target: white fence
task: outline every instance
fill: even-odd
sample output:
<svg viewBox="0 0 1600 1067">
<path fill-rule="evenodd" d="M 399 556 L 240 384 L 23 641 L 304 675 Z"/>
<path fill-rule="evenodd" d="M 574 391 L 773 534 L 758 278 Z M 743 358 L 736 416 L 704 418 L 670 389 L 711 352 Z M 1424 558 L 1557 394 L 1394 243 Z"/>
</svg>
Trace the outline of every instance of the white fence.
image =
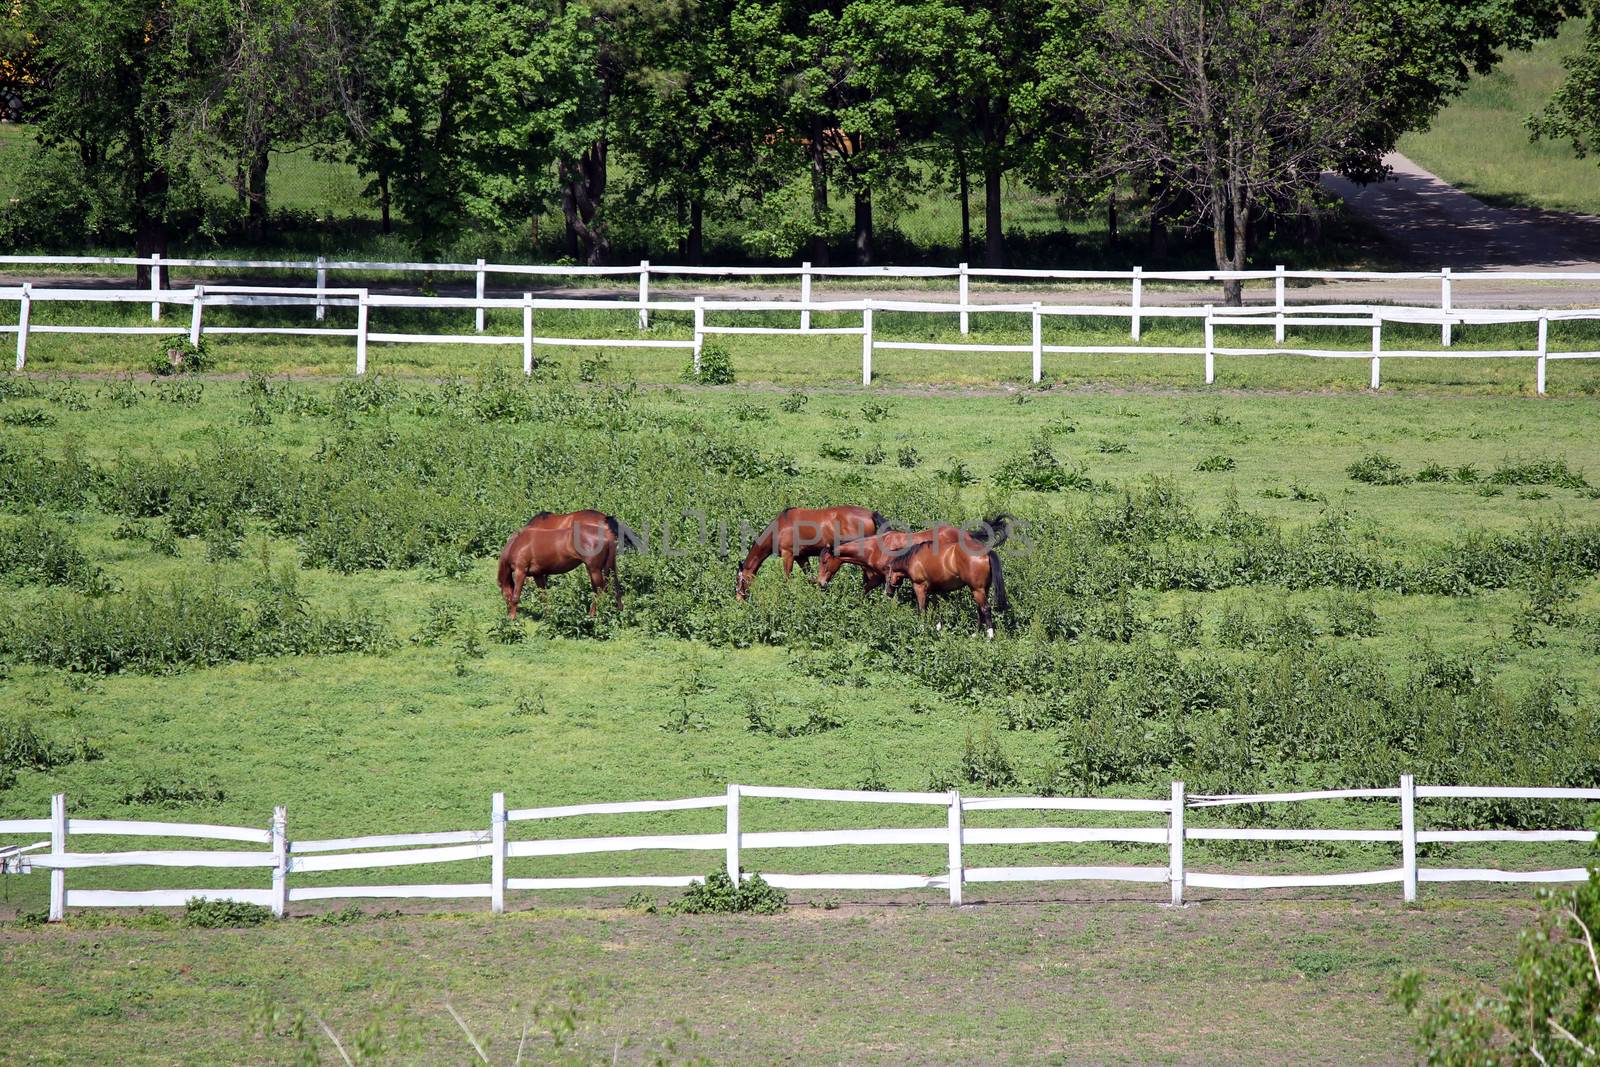
<svg viewBox="0 0 1600 1067">
<path fill-rule="evenodd" d="M 967 884 L 1089 880 L 1167 884 L 1172 904 L 1182 904 L 1188 888 L 1247 890 L 1401 884 L 1403 900 L 1415 901 L 1419 882 L 1572 882 L 1588 876 L 1584 866 L 1527 871 L 1418 865 L 1418 844 L 1595 842 L 1590 830 L 1417 830 L 1417 803 L 1430 800 L 1600 801 L 1600 789 L 1416 786 L 1408 774 L 1393 788 L 1240 795 L 1188 795 L 1179 781 L 1165 798 L 964 797 L 958 792 L 884 792 L 730 785 L 725 794 L 674 800 L 507 809 L 503 793 L 494 794 L 485 827 L 455 831 L 407 833 L 303 841 L 289 839 L 285 809 L 278 806 L 266 828 L 141 821 L 68 818 L 65 795 L 54 796 L 49 819 L 0 820 L 0 835 L 49 835 L 47 840 L 0 850 L 0 869 L 14 873 L 50 871 L 50 919 L 60 920 L 68 907 L 179 907 L 192 898 L 225 899 L 267 906 L 281 916 L 294 901 L 363 898 L 488 899 L 494 912 L 503 910 L 507 892 L 622 887 L 683 887 L 701 879 L 694 875 L 508 876 L 508 861 L 526 858 L 645 852 L 721 852 L 730 878 L 746 869 L 745 853 L 825 847 L 941 846 L 947 854 L 940 873 L 762 873 L 779 888 L 864 891 L 944 889 L 951 904 L 960 904 Z M 1353 842 L 1396 845 L 1398 864 L 1368 871 L 1303 874 L 1246 874 L 1188 870 L 1184 845 L 1190 841 Z M 1245 805 L 1276 805 L 1330 800 L 1393 802 L 1397 829 L 1234 828 L 1185 825 L 1186 811 Z M 923 807 L 943 811 L 944 819 L 923 827 L 749 831 L 741 826 L 741 805 L 769 800 Z M 717 832 L 513 840 L 511 824 L 630 814 L 656 814 L 696 809 L 724 809 L 726 828 Z M 67 888 L 68 871 L 131 866 L 256 869 L 269 876 L 267 887 L 126 890 Z M 1166 850 L 1164 865 L 967 866 L 967 849 L 995 845 L 1075 845 L 1110 842 Z M 294 874 L 480 861 L 488 859 L 488 881 L 398 885 L 290 886 Z M 968 816 L 1001 811 L 1130 813 L 1151 817 L 1150 826 L 970 826 Z M 183 838 L 254 845 L 256 849 L 93 852 L 70 851 L 72 836 Z"/>
<path fill-rule="evenodd" d="M 1382 358 L 1465 358 L 1527 359 L 1535 364 L 1536 390 L 1544 393 L 1548 360 L 1600 358 L 1600 351 L 1549 351 L 1549 323 L 1600 320 L 1600 309 L 1461 309 L 1454 306 L 1453 285 L 1481 280 L 1562 283 L 1600 281 L 1596 273 L 1287 271 L 1102 271 L 902 267 L 719 267 L 651 266 L 579 267 L 475 263 L 396 263 L 169 259 L 128 257 L 0 256 L 0 265 L 145 266 L 230 271 L 315 271 L 315 287 L 195 285 L 187 289 L 161 288 L 163 270 L 151 270 L 151 288 L 114 290 L 33 285 L 0 288 L 0 301 L 19 303 L 18 322 L 0 329 L 16 335 L 16 369 L 25 368 L 30 334 L 185 334 L 196 344 L 205 333 L 316 336 L 353 339 L 357 375 L 367 370 L 369 343 L 484 344 L 522 347 L 524 373 L 531 373 L 537 346 L 691 349 L 696 366 L 707 334 L 849 334 L 862 336 L 862 382 L 870 385 L 874 353 L 899 350 L 1031 355 L 1031 380 L 1041 381 L 1046 354 L 1202 356 L 1207 384 L 1214 382 L 1216 357 L 1283 356 L 1369 360 L 1371 388 L 1380 387 Z M 1032 330 L 1028 345 L 881 339 L 875 332 L 874 314 L 889 312 L 952 316 L 965 336 L 973 313 L 1027 316 Z M 647 336 L 588 338 L 541 336 L 535 332 L 535 312 L 554 310 L 622 312 L 647 332 L 652 311 L 693 313 L 693 340 Z M 1287 303 L 1288 281 L 1439 282 L 1438 306 Z M 1127 304 L 972 303 L 970 285 L 973 279 L 1018 282 L 1093 282 L 1127 285 Z M 718 278 L 795 278 L 799 289 L 795 299 L 650 299 L 651 276 Z M 811 287 L 817 278 L 956 280 L 956 300 L 813 300 Z M 638 299 L 606 297 L 489 297 L 489 278 L 637 276 Z M 461 273 L 474 277 L 474 297 L 446 297 L 373 293 L 369 288 L 329 288 L 328 275 L 332 272 Z M 1150 303 L 1146 283 L 1215 285 L 1230 280 L 1273 283 L 1273 302 L 1242 308 Z M 355 328 L 312 326 L 206 326 L 203 312 L 210 307 L 314 307 L 316 322 L 324 322 L 328 307 L 355 307 Z M 32 324 L 32 304 L 38 302 L 149 303 L 152 326 Z M 472 309 L 475 323 L 471 333 L 426 334 L 372 331 L 369 326 L 372 309 Z M 1043 321 L 1050 317 L 1127 319 L 1130 345 L 1061 345 L 1044 343 Z M 1534 347 L 1513 349 L 1452 348 L 1456 326 L 1510 323 L 1537 326 Z M 1285 347 L 1288 329 L 1327 327 L 1370 331 L 1370 348 Z M 1199 319 L 1204 344 L 1183 346 L 1139 344 L 1146 321 L 1160 319 Z M 1384 349 L 1384 324 L 1437 325 L 1444 349 Z M 796 327 L 711 324 L 708 313 L 795 313 Z M 1217 326 L 1272 329 L 1271 345 L 1218 346 L 1213 335 Z M 514 335 L 486 333 L 487 310 L 521 310 L 522 330 Z M 860 315 L 860 326 L 812 327 L 813 313 Z M 188 326 L 160 326 L 163 305 L 187 305 Z"/>
</svg>

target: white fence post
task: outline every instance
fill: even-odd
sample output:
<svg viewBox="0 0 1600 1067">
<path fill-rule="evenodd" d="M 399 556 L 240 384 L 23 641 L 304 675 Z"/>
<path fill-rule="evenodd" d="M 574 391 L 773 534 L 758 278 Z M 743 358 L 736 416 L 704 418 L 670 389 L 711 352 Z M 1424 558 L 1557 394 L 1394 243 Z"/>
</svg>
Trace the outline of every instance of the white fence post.
<svg viewBox="0 0 1600 1067">
<path fill-rule="evenodd" d="M 1417 862 L 1416 851 L 1417 839 L 1415 821 L 1415 784 L 1412 774 L 1401 774 L 1400 786 L 1403 883 L 1403 894 L 1405 902 L 1414 902 L 1417 897 Z"/>
<path fill-rule="evenodd" d="M 1452 310 L 1452 292 L 1451 269 L 1447 267 L 1441 269 L 1441 314 L 1448 316 Z M 1446 321 L 1441 328 L 1441 342 L 1443 346 L 1448 347 L 1452 346 L 1452 325 Z"/>
<path fill-rule="evenodd" d="M 1042 325 L 1041 302 L 1034 302 L 1031 315 L 1032 377 L 1033 383 L 1038 384 L 1042 379 Z"/>
<path fill-rule="evenodd" d="M 1281 344 L 1285 339 L 1286 334 L 1285 319 L 1285 267 L 1281 263 L 1275 267 L 1275 305 L 1277 312 L 1275 323 L 1275 341 Z"/>
<path fill-rule="evenodd" d="M 738 886 L 741 878 L 740 869 L 741 832 L 740 827 L 740 787 L 736 784 L 730 784 L 727 788 L 726 815 L 726 865 L 729 878 Z"/>
<path fill-rule="evenodd" d="M 524 292 L 523 297 L 523 368 L 525 376 L 531 376 L 533 365 L 533 317 L 532 292 Z"/>
<path fill-rule="evenodd" d="M 29 282 L 23 282 L 22 287 L 22 298 L 16 310 L 16 370 L 22 370 L 27 364 L 27 324 L 34 311 L 34 286 Z M 1544 381 L 1544 363 L 1539 361 L 1539 381 Z"/>
<path fill-rule="evenodd" d="M 1132 340 L 1137 341 L 1141 338 L 1142 328 L 1142 317 L 1140 313 L 1142 306 L 1142 266 L 1134 266 L 1131 293 L 1131 318 L 1130 331 Z"/>
<path fill-rule="evenodd" d="M 507 837 L 507 819 L 504 792 L 495 792 L 492 797 L 491 814 L 491 911 L 496 914 L 504 912 L 506 881 Z"/>
<path fill-rule="evenodd" d="M 811 299 L 812 285 L 811 264 L 808 260 L 802 263 L 800 299 L 803 306 L 800 315 L 800 328 L 802 332 L 811 330 L 811 312 L 809 306 Z"/>
<path fill-rule="evenodd" d="M 1212 384 L 1214 380 L 1214 344 L 1213 305 L 1207 304 L 1204 308 L 1204 347 L 1205 369 L 1205 384 Z"/>
<path fill-rule="evenodd" d="M 1373 320 L 1371 343 L 1372 354 L 1370 372 L 1370 388 L 1376 390 L 1380 387 L 1381 341 L 1381 319 L 1375 316 Z"/>
<path fill-rule="evenodd" d="M 641 305 L 638 318 L 639 330 L 647 330 L 649 326 L 649 311 L 644 305 L 649 301 L 649 260 L 640 260 L 639 299 Z"/>
<path fill-rule="evenodd" d="M 1537 395 L 1544 395 L 1546 391 L 1546 366 L 1548 343 L 1548 318 L 1541 316 L 1538 322 L 1536 389 Z M 19 347 L 19 369 L 21 365 L 21 353 Z"/>
<path fill-rule="evenodd" d="M 957 906 L 961 905 L 964 878 L 963 843 L 963 814 L 961 797 L 958 790 L 952 789 L 949 794 L 949 800 L 947 820 L 949 833 L 948 848 L 948 874 L 950 903 Z"/>
<path fill-rule="evenodd" d="M 204 295 L 204 287 L 196 284 L 192 293 L 192 306 L 189 342 L 191 346 L 198 347 L 202 336 L 202 322 Z"/>
<path fill-rule="evenodd" d="M 325 294 L 327 286 L 327 278 L 326 259 L 325 255 L 318 255 L 317 260 L 316 280 L 317 296 L 317 306 L 315 316 L 316 321 L 324 321 L 326 316 L 326 299 Z"/>
<path fill-rule="evenodd" d="M 65 794 L 57 793 L 51 797 L 51 847 L 53 858 L 60 860 L 67 852 L 67 823 Z M 58 866 L 51 869 L 50 888 L 49 921 L 56 922 L 64 919 L 66 898 L 65 868 Z"/>
<path fill-rule="evenodd" d="M 286 915 L 288 897 L 287 880 L 289 861 L 289 851 L 286 833 L 286 808 L 280 805 L 274 808 L 271 825 L 272 848 L 274 860 L 272 875 L 272 911 L 275 917 L 282 918 Z"/>
<path fill-rule="evenodd" d="M 161 317 L 161 304 L 159 298 L 161 287 L 161 257 L 159 253 L 152 253 L 151 258 L 150 286 L 153 298 L 151 305 L 151 322 L 159 322 Z"/>
<path fill-rule="evenodd" d="M 704 297 L 696 296 L 694 300 L 694 325 L 692 359 L 692 366 L 694 374 L 698 377 L 701 367 L 701 359 L 704 341 L 705 316 L 704 309 Z"/>
<path fill-rule="evenodd" d="M 959 264 L 958 301 L 961 309 L 959 313 L 959 332 L 963 335 L 968 335 L 970 326 L 968 309 L 969 301 L 969 264 L 964 262 Z"/>
<path fill-rule="evenodd" d="M 364 289 L 359 292 L 358 301 L 358 316 L 356 342 L 356 372 L 358 376 L 365 375 L 367 364 L 368 324 L 369 320 L 368 291 Z"/>
<path fill-rule="evenodd" d="M 863 386 L 870 386 L 872 377 L 873 335 L 873 311 L 871 301 L 864 301 L 863 310 L 862 380 Z"/>
<path fill-rule="evenodd" d="M 1171 892 L 1171 903 L 1175 906 L 1182 906 L 1184 902 L 1185 872 L 1184 844 L 1185 838 L 1184 814 L 1185 808 L 1185 784 L 1180 781 L 1173 781 L 1171 787 L 1171 810 L 1169 816 L 1169 877 Z"/>
<path fill-rule="evenodd" d="M 476 298 L 479 304 L 475 312 L 475 324 L 476 332 L 481 333 L 485 332 L 485 310 L 480 303 L 485 299 L 486 285 L 485 260 L 479 257 L 476 262 L 475 291 Z"/>
</svg>

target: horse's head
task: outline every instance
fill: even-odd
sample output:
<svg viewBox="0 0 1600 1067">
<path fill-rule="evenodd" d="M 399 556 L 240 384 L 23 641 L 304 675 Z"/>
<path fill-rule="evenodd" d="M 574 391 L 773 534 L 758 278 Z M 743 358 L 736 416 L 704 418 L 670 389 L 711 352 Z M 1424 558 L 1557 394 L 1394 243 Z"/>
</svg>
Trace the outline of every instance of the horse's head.
<svg viewBox="0 0 1600 1067">
<path fill-rule="evenodd" d="M 736 601 L 745 601 L 748 597 L 752 575 L 745 567 L 741 566 L 736 573 L 734 588 Z"/>
<path fill-rule="evenodd" d="M 835 552 L 823 551 L 818 570 L 817 581 L 820 588 L 826 588 L 845 561 L 843 557 Z"/>
</svg>

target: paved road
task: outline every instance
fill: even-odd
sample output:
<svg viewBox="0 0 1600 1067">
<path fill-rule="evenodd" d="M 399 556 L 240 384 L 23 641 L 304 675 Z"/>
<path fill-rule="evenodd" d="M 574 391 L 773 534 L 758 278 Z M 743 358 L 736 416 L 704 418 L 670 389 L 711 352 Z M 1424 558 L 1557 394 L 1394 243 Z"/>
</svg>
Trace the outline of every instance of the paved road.
<svg viewBox="0 0 1600 1067">
<path fill-rule="evenodd" d="M 1600 217 L 1490 205 L 1449 184 L 1401 154 L 1393 153 L 1384 160 L 1392 169 L 1392 179 L 1362 187 L 1334 174 L 1323 177 L 1324 186 L 1344 199 L 1356 214 L 1372 224 L 1416 263 L 1454 269 L 1497 269 L 1559 271 L 1600 271 Z"/>
</svg>

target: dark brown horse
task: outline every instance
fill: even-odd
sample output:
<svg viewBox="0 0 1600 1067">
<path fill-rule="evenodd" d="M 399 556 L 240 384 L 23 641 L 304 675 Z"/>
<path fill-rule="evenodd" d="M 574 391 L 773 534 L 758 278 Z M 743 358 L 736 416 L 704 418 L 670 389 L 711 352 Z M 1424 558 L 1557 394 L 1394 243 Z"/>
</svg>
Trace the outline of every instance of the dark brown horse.
<svg viewBox="0 0 1600 1067">
<path fill-rule="evenodd" d="M 915 592 L 918 614 L 925 614 L 930 596 L 943 594 L 962 587 L 970 589 L 977 605 L 979 625 L 991 640 L 994 635 L 993 616 L 989 606 L 989 590 L 993 588 L 995 610 L 1006 611 L 1008 606 L 999 554 L 975 535 L 955 527 L 941 527 L 925 533 L 933 535 L 912 543 L 909 548 L 900 552 L 891 552 L 876 543 L 880 538 L 866 538 L 840 545 L 835 554 L 866 569 L 880 567 L 892 590 L 899 581 L 910 581 Z"/>
<path fill-rule="evenodd" d="M 904 574 L 896 565 L 906 558 L 917 545 L 937 541 L 942 544 L 963 541 L 971 551 L 994 548 L 1004 543 L 1010 535 L 1014 519 L 1003 513 L 972 528 L 944 524 L 918 531 L 880 529 L 878 533 L 836 546 L 831 552 L 825 553 L 818 572 L 818 584 L 825 588 L 843 564 L 850 563 L 860 567 L 864 576 L 864 592 L 887 584 L 886 592 L 893 597 Z"/>
<path fill-rule="evenodd" d="M 588 572 L 594 594 L 588 616 L 595 617 L 608 577 L 612 582 L 616 606 L 621 609 L 622 595 L 616 572 L 616 556 L 638 541 L 637 535 L 619 520 L 598 511 L 584 510 L 565 514 L 539 513 L 507 541 L 499 560 L 498 581 L 514 622 L 526 578 L 531 577 L 542 594 L 546 590 L 548 577 L 584 566 Z"/>
<path fill-rule="evenodd" d="M 872 534 L 887 526 L 884 517 L 872 509 L 850 506 L 816 509 L 790 508 L 779 514 L 755 541 L 738 571 L 735 586 L 736 599 L 743 600 L 748 596 L 750 583 L 764 561 L 776 552 L 781 556 L 786 577 L 792 574 L 794 563 L 800 561 L 803 571 L 811 557 L 825 556 L 841 543 Z"/>
</svg>

